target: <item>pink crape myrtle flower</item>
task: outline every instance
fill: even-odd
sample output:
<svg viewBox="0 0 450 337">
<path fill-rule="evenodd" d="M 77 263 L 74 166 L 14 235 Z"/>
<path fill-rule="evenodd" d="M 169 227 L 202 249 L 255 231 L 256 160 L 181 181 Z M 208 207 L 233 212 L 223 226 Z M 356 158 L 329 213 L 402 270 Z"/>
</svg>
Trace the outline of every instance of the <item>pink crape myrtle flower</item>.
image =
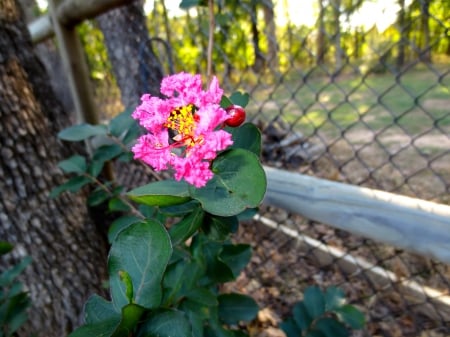
<svg viewBox="0 0 450 337">
<path fill-rule="evenodd" d="M 233 143 L 231 134 L 220 128 L 229 116 L 225 110 L 220 107 L 223 90 L 219 87 L 217 78 L 213 78 L 208 89 L 203 91 L 201 76 L 182 72 L 177 74 L 166 77 L 162 80 L 160 91 L 166 98 L 155 97 L 148 94 L 142 95 L 141 102 L 132 115 L 149 133 L 140 137 L 132 149 L 135 158 L 147 163 L 157 171 L 173 168 L 175 172 L 174 178 L 178 181 L 182 179 L 197 187 L 203 187 L 214 176 L 210 168 L 210 162 L 217 157 L 217 152 L 225 149 Z"/>
</svg>

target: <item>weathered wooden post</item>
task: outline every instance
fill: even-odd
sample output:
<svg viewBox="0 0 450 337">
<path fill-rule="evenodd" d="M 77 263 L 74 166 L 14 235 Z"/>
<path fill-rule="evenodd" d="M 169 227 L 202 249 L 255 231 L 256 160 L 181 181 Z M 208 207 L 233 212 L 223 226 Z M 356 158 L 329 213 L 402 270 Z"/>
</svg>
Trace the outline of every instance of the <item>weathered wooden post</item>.
<svg viewBox="0 0 450 337">
<path fill-rule="evenodd" d="M 98 116 L 96 112 L 95 105 L 92 93 L 91 83 L 89 79 L 89 72 L 82 46 L 77 34 L 75 25 L 62 24 L 58 16 L 58 5 L 64 1 L 59 0 L 48 0 L 49 11 L 54 30 L 59 46 L 59 50 L 68 79 L 71 92 L 75 107 L 76 118 L 78 123 L 85 122 L 92 124 L 97 124 L 99 120 Z"/>
</svg>

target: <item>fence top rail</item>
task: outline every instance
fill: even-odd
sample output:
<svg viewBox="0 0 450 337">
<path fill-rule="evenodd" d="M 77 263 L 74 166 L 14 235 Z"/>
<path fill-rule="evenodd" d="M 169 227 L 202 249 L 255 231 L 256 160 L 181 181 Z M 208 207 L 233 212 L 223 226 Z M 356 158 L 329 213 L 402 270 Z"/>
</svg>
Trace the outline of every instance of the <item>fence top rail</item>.
<svg viewBox="0 0 450 337">
<path fill-rule="evenodd" d="M 107 11 L 121 6 L 131 2 L 130 0 L 98 0 L 94 1 L 88 0 L 66 0 L 60 2 L 57 6 L 56 11 L 56 15 L 60 23 L 65 26 L 74 26 L 83 21 L 84 20 L 93 18 Z M 50 16 L 47 14 L 41 16 L 29 24 L 28 28 L 30 32 L 33 43 L 39 43 L 54 35 L 54 30 Z"/>
<path fill-rule="evenodd" d="M 434 258 L 450 265 L 450 206 L 440 204 L 381 191 L 329 181 L 273 168 L 265 167 L 268 181 L 268 187 L 264 203 L 282 208 L 289 211 L 352 233 L 426 256 Z"/>
</svg>

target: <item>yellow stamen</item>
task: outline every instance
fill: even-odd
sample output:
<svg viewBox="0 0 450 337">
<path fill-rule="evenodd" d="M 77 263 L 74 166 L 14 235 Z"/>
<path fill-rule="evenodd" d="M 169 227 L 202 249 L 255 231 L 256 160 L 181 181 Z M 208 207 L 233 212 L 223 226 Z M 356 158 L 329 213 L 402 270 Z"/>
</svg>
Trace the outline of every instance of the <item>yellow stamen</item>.
<svg viewBox="0 0 450 337">
<path fill-rule="evenodd" d="M 177 108 L 172 111 L 165 125 L 168 128 L 176 132 L 174 139 L 176 141 L 189 140 L 186 145 L 190 145 L 192 141 L 194 136 L 195 126 L 195 120 L 194 115 L 195 111 L 195 107 L 193 104 L 189 104 L 189 105 Z"/>
</svg>

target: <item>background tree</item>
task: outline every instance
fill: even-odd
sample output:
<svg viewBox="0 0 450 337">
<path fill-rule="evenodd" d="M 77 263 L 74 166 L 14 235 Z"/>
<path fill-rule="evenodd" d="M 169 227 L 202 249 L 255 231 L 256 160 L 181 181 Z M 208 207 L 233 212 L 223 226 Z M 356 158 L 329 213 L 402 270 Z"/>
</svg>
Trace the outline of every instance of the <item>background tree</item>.
<svg viewBox="0 0 450 337">
<path fill-rule="evenodd" d="M 115 77 L 121 92 L 122 103 L 126 108 L 135 107 L 139 102 L 140 98 L 144 92 L 159 96 L 159 85 L 163 75 L 163 69 L 153 50 L 151 40 L 148 31 L 141 1 L 135 1 L 127 5 L 113 10 L 101 15 L 96 19 L 105 38 L 105 41 Z"/>
<path fill-rule="evenodd" d="M 398 0 L 399 10 L 397 18 L 397 22 L 398 28 L 400 35 L 399 41 L 397 45 L 397 50 L 396 65 L 399 70 L 404 66 L 405 62 L 405 53 L 406 43 L 407 35 L 406 37 L 407 29 L 406 25 L 405 8 L 405 0 Z"/>
<path fill-rule="evenodd" d="M 254 53 L 254 61 L 252 67 L 253 71 L 257 73 L 261 72 L 265 66 L 265 58 L 259 44 L 260 42 L 260 32 L 258 26 L 258 11 L 257 0 L 250 0 L 249 11 L 250 20 L 251 24 L 252 42 Z"/>
<path fill-rule="evenodd" d="M 262 2 L 262 6 L 264 15 L 265 28 L 264 30 L 267 41 L 267 61 L 269 68 L 270 66 L 271 71 L 276 72 L 278 68 L 278 46 L 276 34 L 276 30 L 274 8 L 274 4 L 272 0 L 266 0 Z"/>
<path fill-rule="evenodd" d="M 326 47 L 325 36 L 326 32 L 325 27 L 325 14 L 324 1 L 322 0 L 318 0 L 318 5 L 319 9 L 317 23 L 317 28 L 316 51 L 317 49 L 316 56 L 316 64 L 319 65 L 323 64 L 325 59 Z"/>
<path fill-rule="evenodd" d="M 33 263 L 25 272 L 23 281 L 30 292 L 32 303 L 29 322 L 25 328 L 25 335 L 33 334 L 44 337 L 63 337 L 80 323 L 82 308 L 87 298 L 94 292 L 102 290 L 101 283 L 106 277 L 106 243 L 104 233 L 96 227 L 90 218 L 82 195 L 65 195 L 56 199 L 49 199 L 49 193 L 52 188 L 61 183 L 63 179 L 56 164 L 74 149 L 58 142 L 55 135 L 57 131 L 70 124 L 70 119 L 52 90 L 49 79 L 41 63 L 33 52 L 32 46 L 21 10 L 16 0 L 0 0 L 0 176 L 0 222 L 0 237 L 15 245 L 16 258 L 26 255 L 32 256 Z"/>
</svg>

